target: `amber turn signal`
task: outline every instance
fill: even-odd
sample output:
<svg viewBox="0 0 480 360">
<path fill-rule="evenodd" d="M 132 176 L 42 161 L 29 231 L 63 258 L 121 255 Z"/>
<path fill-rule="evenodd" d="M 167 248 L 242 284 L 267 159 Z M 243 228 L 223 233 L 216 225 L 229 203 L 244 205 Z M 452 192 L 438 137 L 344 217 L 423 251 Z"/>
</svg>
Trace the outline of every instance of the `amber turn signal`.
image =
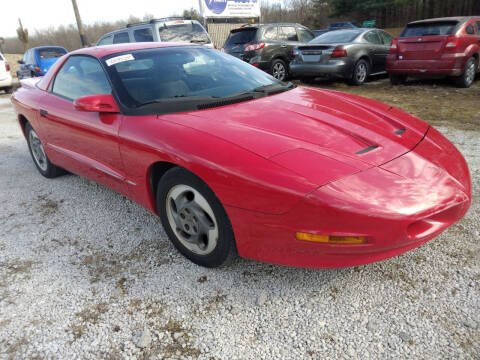
<svg viewBox="0 0 480 360">
<path fill-rule="evenodd" d="M 297 240 L 305 241 L 322 243 L 339 244 L 361 244 L 366 243 L 366 238 L 362 236 L 337 236 L 321 235 L 299 232 L 295 234 Z"/>
</svg>

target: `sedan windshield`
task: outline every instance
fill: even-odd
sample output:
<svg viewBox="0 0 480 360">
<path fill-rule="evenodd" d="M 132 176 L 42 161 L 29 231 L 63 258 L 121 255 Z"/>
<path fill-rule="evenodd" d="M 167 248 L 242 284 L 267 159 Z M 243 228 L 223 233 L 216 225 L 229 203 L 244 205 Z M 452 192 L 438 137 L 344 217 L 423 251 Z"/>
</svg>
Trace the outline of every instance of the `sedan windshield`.
<svg viewBox="0 0 480 360">
<path fill-rule="evenodd" d="M 336 31 L 332 31 L 321 35 L 309 42 L 311 44 L 326 44 L 345 43 L 349 43 L 354 41 L 363 31 L 351 30 L 338 30 Z"/>
<path fill-rule="evenodd" d="M 203 104 L 208 101 L 255 93 L 267 94 L 282 89 L 288 90 L 288 86 L 254 67 L 234 57 L 216 50 L 197 46 L 180 46 L 132 51 L 127 53 L 114 54 L 104 58 L 106 68 L 122 104 L 129 108 L 138 108 L 146 105 L 157 104 L 172 107 L 172 103 L 178 103 L 179 112 L 183 106 L 189 109 L 198 102 Z"/>
</svg>

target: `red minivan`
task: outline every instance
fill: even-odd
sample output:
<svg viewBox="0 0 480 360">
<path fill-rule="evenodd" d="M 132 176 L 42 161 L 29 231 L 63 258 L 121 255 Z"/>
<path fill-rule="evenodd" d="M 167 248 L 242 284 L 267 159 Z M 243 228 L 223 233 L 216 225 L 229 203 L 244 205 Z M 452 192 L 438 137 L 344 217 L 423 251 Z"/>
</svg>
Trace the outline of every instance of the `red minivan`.
<svg viewBox="0 0 480 360">
<path fill-rule="evenodd" d="M 414 76 L 422 75 L 433 76 L 452 76 L 459 87 L 470 87 L 475 79 L 476 73 L 480 71 L 480 16 L 474 17 L 452 17 L 422 20 L 409 23 L 398 37 L 392 40 L 390 52 L 387 58 L 386 68 L 392 84 L 396 85 L 404 82 L 409 75 Z"/>
</svg>

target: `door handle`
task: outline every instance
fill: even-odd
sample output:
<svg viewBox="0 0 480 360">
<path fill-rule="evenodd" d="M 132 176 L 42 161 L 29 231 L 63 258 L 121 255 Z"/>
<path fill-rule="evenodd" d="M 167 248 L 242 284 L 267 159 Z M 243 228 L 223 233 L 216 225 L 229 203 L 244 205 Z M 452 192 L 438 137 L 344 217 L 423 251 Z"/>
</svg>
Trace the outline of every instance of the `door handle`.
<svg viewBox="0 0 480 360">
<path fill-rule="evenodd" d="M 40 110 L 40 115 L 43 116 L 47 116 L 48 115 L 48 111 L 41 109 Z"/>
</svg>

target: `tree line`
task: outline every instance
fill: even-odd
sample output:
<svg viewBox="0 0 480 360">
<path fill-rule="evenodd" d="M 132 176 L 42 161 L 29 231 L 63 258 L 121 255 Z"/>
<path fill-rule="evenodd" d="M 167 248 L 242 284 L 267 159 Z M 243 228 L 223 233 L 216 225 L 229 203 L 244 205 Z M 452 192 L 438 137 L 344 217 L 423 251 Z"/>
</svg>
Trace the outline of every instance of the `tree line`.
<svg viewBox="0 0 480 360">
<path fill-rule="evenodd" d="M 261 5 L 262 23 L 279 22 L 291 22 L 300 23 L 314 29 L 325 28 L 330 22 L 343 20 L 361 23 L 366 20 L 376 20 L 377 27 L 384 28 L 402 27 L 408 22 L 426 18 L 454 16 L 480 15 L 480 0 L 284 0 L 279 3 L 262 0 Z M 44 45 L 60 45 L 70 51 L 82 47 L 76 25 L 70 24 L 35 31 L 29 34 L 27 27 L 20 26 L 17 30 L 18 37 L 6 38 L 2 48 L 3 53 L 23 53 L 28 48 Z M 94 44 L 103 34 L 123 27 L 128 23 L 132 23 L 150 20 L 154 15 L 146 14 L 142 19 L 131 16 L 130 18 L 113 22 L 100 22 L 84 25 L 84 29 L 89 43 Z M 194 9 L 183 11 L 183 16 L 200 19 L 198 12 Z"/>
</svg>

